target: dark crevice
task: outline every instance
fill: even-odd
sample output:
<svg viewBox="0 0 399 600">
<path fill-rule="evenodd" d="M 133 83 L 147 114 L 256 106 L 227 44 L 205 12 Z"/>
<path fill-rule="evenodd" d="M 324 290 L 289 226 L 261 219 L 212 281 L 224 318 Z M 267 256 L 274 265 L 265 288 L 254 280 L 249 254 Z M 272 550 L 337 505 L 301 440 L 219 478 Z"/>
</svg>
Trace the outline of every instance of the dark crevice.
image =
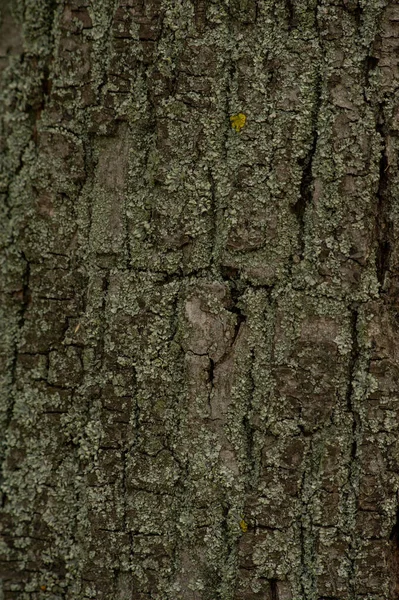
<svg viewBox="0 0 399 600">
<path fill-rule="evenodd" d="M 246 415 L 243 420 L 244 434 L 244 442 L 246 445 L 246 493 L 256 493 L 257 486 L 259 479 L 259 461 L 260 463 L 259 452 L 257 457 L 255 454 L 255 446 L 254 437 L 255 429 L 251 424 L 249 417 Z"/>
<path fill-rule="evenodd" d="M 129 225 L 127 215 L 128 210 L 127 207 L 127 198 L 126 196 L 124 204 L 125 226 L 125 235 L 126 261 L 126 267 L 128 271 L 132 271 L 133 270 L 132 261 L 132 257 L 130 240 L 129 229 Z"/>
<path fill-rule="evenodd" d="M 42 85 L 42 90 L 44 98 L 46 98 L 50 96 L 52 87 L 52 81 L 50 78 L 50 71 L 49 67 L 46 63 L 43 68 Z"/>
<path fill-rule="evenodd" d="M 105 310 L 107 299 L 109 285 L 110 281 L 109 277 L 109 273 L 107 272 L 105 276 L 103 277 L 102 286 L 103 296 L 102 309 Z"/>
<path fill-rule="evenodd" d="M 210 357 L 209 359 L 208 380 L 208 381 L 211 385 L 212 390 L 213 389 L 214 379 L 215 361 L 213 361 Z"/>
<path fill-rule="evenodd" d="M 305 578 L 307 570 L 307 566 L 305 545 L 305 541 L 306 535 L 305 528 L 303 520 L 303 515 L 300 520 L 300 527 L 299 536 L 300 540 L 301 566 L 302 575 L 300 581 L 302 594 L 304 599 L 305 597 L 306 591 Z M 304 484 L 305 473 L 304 472 L 302 482 L 302 488 Z"/>
<path fill-rule="evenodd" d="M 212 269 L 219 268 L 219 264 L 216 242 L 218 235 L 218 219 L 219 211 L 218 192 L 211 166 L 208 170 L 208 177 L 210 185 L 210 194 L 211 192 L 210 203 L 211 215 L 212 223 L 210 235 L 211 239 L 211 254 L 209 267 Z M 224 110 L 226 117 L 226 128 L 223 143 L 221 150 L 221 154 L 223 154 L 223 159 L 227 161 L 228 155 L 228 144 L 230 133 L 230 123 L 228 119 L 230 115 L 230 107 L 232 92 L 232 88 L 236 72 L 236 65 L 229 52 L 228 59 L 225 64 L 226 68 Z"/>
<path fill-rule="evenodd" d="M 253 426 L 251 424 L 250 418 L 250 414 L 246 414 L 243 418 L 243 424 L 246 446 L 247 463 L 248 467 L 247 471 L 248 473 L 248 485 L 251 487 L 255 487 L 255 478 L 251 476 L 255 475 L 255 467 L 254 444 L 254 435 L 255 431 Z M 252 396 L 252 390 L 251 393 Z"/>
<path fill-rule="evenodd" d="M 224 144 L 224 158 L 228 159 L 229 137 L 231 133 L 231 124 L 229 120 L 231 114 L 231 105 L 232 91 L 234 87 L 234 82 L 236 79 L 237 67 L 235 62 L 230 52 L 228 56 L 229 61 L 226 65 L 226 75 L 225 104 L 226 126 Z"/>
<path fill-rule="evenodd" d="M 239 315 L 243 315 L 238 305 L 240 298 L 244 292 L 246 287 L 245 282 L 241 278 L 240 273 L 240 269 L 235 267 L 227 266 L 220 266 L 219 271 L 222 278 L 228 285 L 229 287 L 232 305 L 229 309 L 231 313 L 232 312 Z"/>
<path fill-rule="evenodd" d="M 211 249 L 210 266 L 214 265 L 215 258 L 214 254 L 217 237 L 217 211 L 216 190 L 216 186 L 211 167 L 208 170 L 208 179 L 210 186 L 210 209 L 211 227 L 210 231 L 211 245 Z"/>
<path fill-rule="evenodd" d="M 128 452 L 125 448 L 121 453 L 122 470 L 121 487 L 122 492 L 123 514 L 123 531 L 126 532 L 127 526 L 127 492 L 126 477 L 127 463 L 126 461 Z"/>
<path fill-rule="evenodd" d="M 379 183 L 377 193 L 376 226 L 376 238 L 377 242 L 376 263 L 377 277 L 380 285 L 381 291 L 384 291 L 384 286 L 386 274 L 389 270 L 391 247 L 390 241 L 392 232 L 392 224 L 389 219 L 389 210 L 390 206 L 389 193 L 389 164 L 387 152 L 386 141 L 387 134 L 384 116 L 384 108 L 381 104 L 377 120 L 376 130 L 379 134 L 382 141 L 382 146 L 379 167 Z"/>
<path fill-rule="evenodd" d="M 105 332 L 107 325 L 106 326 L 105 313 L 106 309 L 108 292 L 110 281 L 110 274 L 108 270 L 104 274 L 102 280 L 102 294 L 103 292 L 101 307 L 102 316 L 101 325 L 101 329 L 98 335 L 97 340 L 96 352 L 97 356 L 97 364 L 100 371 L 103 366 L 104 357 L 105 337 Z"/>
<path fill-rule="evenodd" d="M 28 105 L 28 112 L 30 116 L 32 124 L 32 139 L 35 145 L 38 145 L 39 137 L 37 123 L 40 119 L 42 113 L 45 108 L 51 93 L 52 87 L 52 81 L 50 78 L 50 68 L 49 66 L 52 60 L 51 52 L 45 59 L 44 63 L 41 67 L 42 71 L 40 88 L 32 99 L 32 103 Z M 56 2 L 49 2 L 49 32 L 52 28 L 57 4 Z M 37 58 L 33 60 L 37 63 Z M 40 68 L 38 64 L 37 64 L 36 68 Z M 52 39 L 52 43 L 54 43 L 54 39 Z"/>
<path fill-rule="evenodd" d="M 240 276 L 240 271 L 239 269 L 235 267 L 225 266 L 221 266 L 220 268 L 220 272 L 223 279 L 230 282 L 231 281 L 236 285 L 238 284 L 236 283 Z"/>
<path fill-rule="evenodd" d="M 271 600 L 279 600 L 279 597 L 277 584 L 277 580 L 273 578 L 273 579 L 270 580 L 270 586 L 271 596 Z"/>
<path fill-rule="evenodd" d="M 365 87 L 368 88 L 370 84 L 370 74 L 374 72 L 378 66 L 379 60 L 378 58 L 374 56 L 369 55 L 366 57 L 365 66 Z"/>
<path fill-rule="evenodd" d="M 260 531 L 271 532 L 273 533 L 277 531 L 284 531 L 284 527 L 272 526 L 267 525 L 257 522 L 255 522 L 255 528 L 254 526 L 255 531 Z"/>
<path fill-rule="evenodd" d="M 236 320 L 234 333 L 231 345 L 233 345 L 237 338 L 241 327 L 244 322 L 246 322 L 247 317 L 241 311 L 237 306 L 234 306 L 230 311 L 237 315 L 237 319 Z"/>
<path fill-rule="evenodd" d="M 357 331 L 358 327 L 358 317 L 359 319 L 358 309 L 352 310 L 350 328 L 351 326 L 351 333 L 352 347 L 348 367 L 348 383 L 346 393 L 346 400 L 347 410 L 351 413 L 353 418 L 352 427 L 352 437 L 351 454 L 350 458 L 352 464 L 356 458 L 357 454 L 357 434 L 359 423 L 359 417 L 353 406 L 354 384 L 356 370 L 360 355 L 360 350 L 358 340 L 358 335 Z"/>
<path fill-rule="evenodd" d="M 228 283 L 230 292 L 231 304 L 228 308 L 229 312 L 233 313 L 236 317 L 235 328 L 231 345 L 232 347 L 237 338 L 242 324 L 247 320 L 247 316 L 243 312 L 239 305 L 240 299 L 243 294 L 245 288 L 245 284 L 240 278 L 240 272 L 238 268 L 222 266 L 220 269 L 220 273 L 224 281 Z"/>
<path fill-rule="evenodd" d="M 303 424 L 299 423 L 298 422 L 298 427 L 300 431 L 302 436 L 305 438 L 310 438 L 313 436 L 313 432 L 306 429 Z M 302 409 L 301 412 L 302 414 Z"/>
<path fill-rule="evenodd" d="M 341 4 L 346 12 L 352 15 L 355 19 L 357 25 L 361 25 L 360 24 L 362 13 L 363 11 L 361 6 L 360 5 L 359 0 L 341 0 Z"/>
<path fill-rule="evenodd" d="M 295 18 L 294 11 L 293 0 L 284 0 L 285 2 L 285 7 L 287 16 L 288 24 L 288 31 L 291 31 L 295 26 Z"/>
<path fill-rule="evenodd" d="M 259 0 L 254 0 L 254 19 L 253 23 L 255 24 L 258 22 L 259 14 Z"/>
<path fill-rule="evenodd" d="M 357 456 L 357 444 L 356 431 L 359 424 L 359 423 L 357 415 L 353 415 L 352 433 L 353 435 L 352 437 L 351 452 L 350 459 L 352 463 L 356 458 Z"/>
<path fill-rule="evenodd" d="M 321 85 L 322 87 L 321 73 L 319 72 L 316 78 L 315 85 L 315 98 L 313 107 L 312 124 L 312 141 L 310 149 L 304 158 L 298 159 L 298 163 L 302 170 L 302 175 L 299 192 L 299 197 L 296 203 L 292 206 L 292 210 L 297 219 L 299 231 L 298 233 L 299 249 L 300 258 L 303 258 L 305 246 L 304 232 L 305 230 L 305 212 L 307 208 L 311 203 L 313 190 L 313 179 L 312 170 L 314 158 L 316 152 L 318 137 L 317 125 L 321 102 Z"/>
<path fill-rule="evenodd" d="M 348 482 L 350 491 L 348 495 L 354 497 L 357 505 L 358 490 L 356 480 L 358 453 L 358 440 L 360 424 L 360 417 L 354 405 L 354 400 L 356 373 L 358 366 L 361 352 L 358 337 L 359 313 L 357 308 L 353 308 L 351 313 L 350 326 L 350 330 L 352 343 L 348 366 L 348 380 L 346 394 L 346 404 L 348 412 L 352 415 L 351 445 L 349 460 L 349 471 Z M 351 598 L 356 596 L 356 571 L 354 554 L 356 546 L 356 540 L 354 531 L 352 531 L 348 548 L 349 567 L 348 578 L 348 585 Z"/>
<path fill-rule="evenodd" d="M 353 309 L 351 315 L 351 320 L 350 324 L 352 345 L 350 357 L 348 367 L 348 384 L 346 393 L 346 397 L 347 409 L 351 412 L 353 412 L 353 403 L 354 383 L 355 371 L 357 363 L 359 358 L 360 350 L 359 348 L 357 331 L 358 325 L 358 309 Z"/>
<path fill-rule="evenodd" d="M 389 539 L 392 543 L 393 541 L 399 551 L 399 506 L 396 513 L 396 518 L 395 523 L 391 531 L 391 533 Z M 398 575 L 399 577 L 399 572 Z"/>
<path fill-rule="evenodd" d="M 360 4 L 359 0 L 354 0 L 353 4 L 354 4 L 352 11 L 351 11 L 354 17 L 356 25 L 357 30 L 359 31 L 362 23 L 363 9 L 361 5 Z"/>
<path fill-rule="evenodd" d="M 392 587 L 392 594 L 391 596 L 393 600 L 399 600 L 399 507 L 396 513 L 396 519 L 389 538 L 391 545 L 391 555 L 390 560 Z"/>
<path fill-rule="evenodd" d="M 212 359 L 208 357 L 209 358 L 208 371 L 208 381 L 209 387 L 208 396 L 207 401 L 208 399 L 208 405 L 210 419 L 212 416 L 212 395 L 214 388 L 215 366 L 215 361 Z"/>
</svg>

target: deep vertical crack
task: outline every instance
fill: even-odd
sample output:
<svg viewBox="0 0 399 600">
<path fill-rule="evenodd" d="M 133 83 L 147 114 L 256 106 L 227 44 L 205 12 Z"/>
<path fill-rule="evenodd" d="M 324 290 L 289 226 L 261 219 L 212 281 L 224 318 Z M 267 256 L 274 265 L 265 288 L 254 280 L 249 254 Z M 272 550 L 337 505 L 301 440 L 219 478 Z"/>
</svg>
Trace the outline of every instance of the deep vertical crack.
<svg viewBox="0 0 399 600">
<path fill-rule="evenodd" d="M 295 24 L 294 17 L 294 9 L 293 0 L 284 0 L 285 4 L 285 7 L 287 15 L 288 27 L 288 31 L 290 31 L 294 28 Z"/>
<path fill-rule="evenodd" d="M 391 573 L 392 581 L 391 586 L 392 600 L 399 600 L 399 506 L 396 513 L 396 519 L 389 538 L 391 547 L 390 565 L 391 569 Z"/>
<path fill-rule="evenodd" d="M 358 494 L 356 481 L 357 467 L 358 437 L 360 424 L 360 420 L 354 404 L 356 369 L 357 371 L 360 355 L 360 350 L 358 338 L 359 314 L 357 308 L 353 308 L 351 312 L 350 325 L 351 337 L 352 343 L 348 366 L 348 379 L 346 395 L 346 404 L 348 412 L 352 418 L 351 445 L 349 461 L 349 492 L 348 499 L 353 499 L 357 504 L 357 496 Z M 354 515 L 350 515 L 349 528 L 351 529 L 348 550 L 349 565 L 348 582 L 348 588 L 350 592 L 350 598 L 356 598 L 355 565 L 354 553 L 356 544 L 354 529 Z M 348 506 L 348 510 L 351 511 L 351 506 Z"/>
<path fill-rule="evenodd" d="M 211 404 L 212 394 L 214 387 L 214 377 L 215 363 L 210 357 L 209 359 L 208 378 L 208 382 L 210 385 L 210 387 L 208 395 L 208 404 L 210 413 L 210 417 L 212 414 L 212 408 Z"/>
<path fill-rule="evenodd" d="M 322 82 L 320 70 L 318 72 L 315 79 L 314 90 L 315 96 L 312 113 L 312 120 L 311 145 L 305 157 L 297 161 L 302 170 L 302 174 L 299 192 L 299 197 L 296 203 L 292 206 L 292 210 L 296 217 L 298 224 L 298 241 L 300 258 L 303 258 L 305 247 L 305 213 L 312 200 L 313 186 L 313 177 L 312 173 L 314 158 L 316 153 L 318 137 L 318 120 L 320 111 Z"/>
<path fill-rule="evenodd" d="M 255 391 L 255 384 L 253 375 L 254 355 L 254 350 L 251 348 L 251 366 L 249 370 L 249 380 L 250 384 L 248 408 L 243 420 L 244 429 L 246 437 L 247 463 L 249 467 L 247 471 L 248 477 L 247 485 L 252 489 L 256 489 L 256 484 L 258 476 L 256 467 L 255 446 L 255 428 L 251 422 L 251 418 L 253 415 L 253 399 Z"/>
<path fill-rule="evenodd" d="M 279 597 L 277 584 L 277 580 L 273 578 L 273 579 L 270 580 L 270 586 L 271 596 L 271 600 L 279 600 Z"/>
<path fill-rule="evenodd" d="M 217 213 L 216 190 L 216 186 L 211 167 L 208 167 L 208 179 L 210 187 L 210 202 L 211 224 L 210 236 L 211 240 L 210 267 L 214 265 L 214 253 L 216 244 L 217 236 Z"/>
<path fill-rule="evenodd" d="M 386 275 L 389 269 L 391 249 L 391 245 L 390 241 L 392 232 L 392 224 L 389 219 L 390 200 L 389 197 L 389 165 L 386 140 L 387 135 L 386 126 L 384 115 L 384 104 L 379 106 L 376 129 L 381 138 L 382 144 L 379 166 L 379 182 L 377 192 L 376 223 L 376 238 L 377 242 L 376 263 L 377 276 L 380 286 L 380 290 L 384 292 L 384 287 Z"/>
<path fill-rule="evenodd" d="M 354 382 L 355 371 L 359 356 L 359 347 L 357 334 L 358 322 L 359 316 L 358 311 L 356 308 L 352 310 L 350 323 L 352 344 L 348 367 L 348 383 L 346 395 L 347 407 L 350 412 L 353 412 L 353 404 Z"/>
</svg>

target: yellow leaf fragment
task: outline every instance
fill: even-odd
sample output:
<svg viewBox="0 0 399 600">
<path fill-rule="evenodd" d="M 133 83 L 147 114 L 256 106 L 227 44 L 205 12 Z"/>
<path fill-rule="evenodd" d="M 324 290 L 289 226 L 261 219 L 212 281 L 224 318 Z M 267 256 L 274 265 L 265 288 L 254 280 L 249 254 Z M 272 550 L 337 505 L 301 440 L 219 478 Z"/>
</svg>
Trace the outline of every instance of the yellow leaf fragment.
<svg viewBox="0 0 399 600">
<path fill-rule="evenodd" d="M 248 526 L 244 519 L 243 518 L 240 522 L 240 527 L 244 534 L 248 529 Z"/>
<path fill-rule="evenodd" d="M 245 126 L 246 120 L 247 118 L 245 114 L 241 113 L 238 113 L 240 114 L 230 116 L 230 120 L 232 125 L 232 127 L 236 132 L 240 132 L 241 129 Z"/>
</svg>

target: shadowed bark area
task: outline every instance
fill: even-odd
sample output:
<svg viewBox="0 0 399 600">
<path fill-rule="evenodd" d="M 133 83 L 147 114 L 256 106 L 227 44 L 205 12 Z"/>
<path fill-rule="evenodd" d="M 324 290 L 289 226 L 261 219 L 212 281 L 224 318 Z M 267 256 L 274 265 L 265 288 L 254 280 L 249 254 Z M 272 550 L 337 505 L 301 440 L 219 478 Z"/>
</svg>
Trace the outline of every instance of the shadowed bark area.
<svg viewBox="0 0 399 600">
<path fill-rule="evenodd" d="M 399 599 L 398 500 L 399 478 L 399 205 L 399 6 L 393 0 L 63 0 L 21 0 L 0 3 L 1 130 L 0 219 L 1 494 L 0 596 L 1 600 L 393 600 Z"/>
</svg>

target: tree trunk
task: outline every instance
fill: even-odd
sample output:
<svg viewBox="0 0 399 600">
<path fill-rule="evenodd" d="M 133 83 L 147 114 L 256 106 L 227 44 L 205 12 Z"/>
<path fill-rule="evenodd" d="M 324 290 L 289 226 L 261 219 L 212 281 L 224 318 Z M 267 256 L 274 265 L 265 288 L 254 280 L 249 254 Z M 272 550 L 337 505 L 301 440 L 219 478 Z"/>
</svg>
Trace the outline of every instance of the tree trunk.
<svg viewBox="0 0 399 600">
<path fill-rule="evenodd" d="M 0 69 L 2 73 L 1 270 L 1 373 L 2 485 L 1 600 L 102 600 L 390 600 L 399 599 L 399 524 L 397 520 L 399 477 L 399 169 L 399 4 L 388 0 L 1 0 Z"/>
</svg>

